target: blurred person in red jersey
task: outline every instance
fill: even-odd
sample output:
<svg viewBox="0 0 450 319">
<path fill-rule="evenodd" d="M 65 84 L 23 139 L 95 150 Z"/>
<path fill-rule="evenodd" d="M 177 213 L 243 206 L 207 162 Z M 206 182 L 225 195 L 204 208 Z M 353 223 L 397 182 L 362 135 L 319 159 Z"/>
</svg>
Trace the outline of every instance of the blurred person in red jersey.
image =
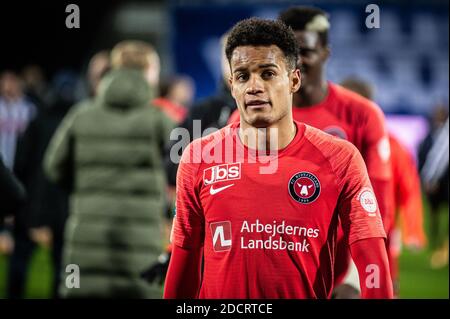
<svg viewBox="0 0 450 319">
<path fill-rule="evenodd" d="M 388 136 L 383 112 L 378 105 L 326 79 L 326 64 L 331 52 L 328 40 L 328 33 L 330 26 L 327 14 L 319 8 L 302 6 L 288 8 L 281 12 L 278 18 L 293 29 L 300 49 L 299 67 L 302 78 L 302 88 L 293 95 L 293 115 L 294 119 L 346 140 L 355 145 L 360 152 L 366 164 L 369 176 L 374 189 L 386 230 L 390 228 L 389 212 L 393 204 L 389 199 L 392 175 L 390 164 L 390 153 Z M 337 299 L 341 291 L 348 291 L 343 298 L 356 298 L 359 293 L 343 282 L 351 262 L 349 252 L 341 228 L 338 235 L 338 247 L 335 268 L 335 282 L 336 286 L 343 284 L 344 288 L 338 290 Z M 239 113 L 235 111 L 228 123 L 239 120 Z"/>
<path fill-rule="evenodd" d="M 392 298 L 392 287 L 385 243 L 385 231 L 365 165 L 357 149 L 349 142 L 334 137 L 308 125 L 292 120 L 292 98 L 301 85 L 300 73 L 296 66 L 298 58 L 298 46 L 293 31 L 280 21 L 253 18 L 240 21 L 232 29 L 226 43 L 226 55 L 230 65 L 230 86 L 241 116 L 239 121 L 191 143 L 183 153 L 177 176 L 177 199 L 172 240 L 173 248 L 165 285 L 164 298 L 330 298 L 334 285 L 334 264 L 339 215 L 346 240 L 360 275 L 363 298 Z M 376 279 L 373 285 L 370 281 L 374 271 Z"/>
<path fill-rule="evenodd" d="M 391 160 L 393 181 L 392 186 L 392 200 L 395 204 L 389 213 L 392 221 L 390 229 L 387 230 L 388 240 L 388 249 L 391 273 L 394 284 L 395 291 L 398 296 L 399 289 L 399 256 L 403 242 L 407 248 L 414 250 L 425 248 L 427 242 L 424 230 L 423 206 L 421 190 L 420 178 L 417 165 L 411 153 L 393 134 L 389 133 L 389 138 L 391 153 Z M 373 87 L 368 83 L 362 80 L 355 78 L 349 78 L 342 81 L 341 85 L 346 88 L 353 91 L 370 100 L 373 100 L 374 92 Z"/>
<path fill-rule="evenodd" d="M 195 92 L 195 87 L 192 79 L 186 76 L 176 76 L 165 81 L 161 81 L 159 94 L 160 96 L 152 101 L 152 104 L 162 109 L 162 111 L 178 125 L 182 123 L 186 118 L 188 112 L 188 108 L 191 106 Z"/>
</svg>

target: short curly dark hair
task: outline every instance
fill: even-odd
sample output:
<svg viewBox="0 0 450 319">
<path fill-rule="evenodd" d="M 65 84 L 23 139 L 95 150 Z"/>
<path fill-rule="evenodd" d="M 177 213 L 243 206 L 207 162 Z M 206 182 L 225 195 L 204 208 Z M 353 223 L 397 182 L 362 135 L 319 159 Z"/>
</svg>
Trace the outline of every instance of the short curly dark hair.
<svg viewBox="0 0 450 319">
<path fill-rule="evenodd" d="M 308 6 L 295 6 L 287 9 L 279 13 L 278 19 L 290 27 L 295 31 L 302 31 L 313 30 L 318 32 L 320 41 L 323 46 L 328 46 L 328 31 L 329 27 L 323 26 L 323 29 L 314 30 L 314 26 L 311 26 L 311 24 L 316 17 L 323 17 L 329 24 L 329 15 L 324 11 L 316 7 Z"/>
<path fill-rule="evenodd" d="M 297 61 L 299 53 L 299 48 L 292 29 L 279 20 L 269 20 L 257 18 L 249 18 L 239 22 L 230 30 L 226 45 L 225 51 L 228 61 L 230 62 L 234 49 L 239 46 L 264 46 L 277 45 L 284 54 L 286 58 L 286 65 L 292 70 L 296 68 Z"/>
</svg>

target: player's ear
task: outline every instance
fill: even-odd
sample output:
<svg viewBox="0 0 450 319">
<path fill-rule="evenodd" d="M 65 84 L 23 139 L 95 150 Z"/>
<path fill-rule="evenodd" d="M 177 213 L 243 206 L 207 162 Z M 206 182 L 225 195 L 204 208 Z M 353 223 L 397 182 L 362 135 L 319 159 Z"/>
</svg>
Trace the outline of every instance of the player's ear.
<svg viewBox="0 0 450 319">
<path fill-rule="evenodd" d="M 297 68 L 296 68 L 292 71 L 291 76 L 291 92 L 294 93 L 298 91 L 301 85 L 301 74 L 299 69 Z"/>
</svg>

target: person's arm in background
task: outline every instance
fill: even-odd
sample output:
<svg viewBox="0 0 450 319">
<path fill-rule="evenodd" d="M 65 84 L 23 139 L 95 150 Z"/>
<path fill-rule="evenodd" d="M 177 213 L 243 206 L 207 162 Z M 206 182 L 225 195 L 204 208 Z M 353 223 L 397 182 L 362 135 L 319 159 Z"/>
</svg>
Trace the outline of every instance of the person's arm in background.
<svg viewBox="0 0 450 319">
<path fill-rule="evenodd" d="M 9 231 L 3 229 L 4 227 L 4 217 L 14 217 L 17 213 L 17 212 L 24 203 L 27 197 L 25 189 L 18 179 L 13 174 L 4 164 L 0 155 L 0 254 L 10 254 L 14 248 L 14 241 Z"/>
<path fill-rule="evenodd" d="M 197 298 L 199 293 L 201 280 L 201 261 L 203 248 L 204 234 L 204 219 L 202 206 L 198 195 L 201 182 L 197 180 L 198 168 L 201 154 L 194 154 L 192 145 L 200 140 L 190 143 L 188 148 L 184 151 L 179 167 L 177 175 L 177 189 L 176 210 L 171 237 L 172 247 L 172 255 L 167 274 L 164 292 L 164 298 L 172 299 L 177 298 Z"/>
<path fill-rule="evenodd" d="M 368 105 L 366 121 L 361 127 L 363 131 L 361 135 L 364 139 L 363 146 L 361 153 L 367 168 L 368 175 L 376 197 L 386 233 L 389 232 L 394 222 L 395 205 L 392 194 L 393 190 L 392 179 L 391 154 L 388 133 L 384 114 L 378 105 L 370 101 L 372 105 Z"/>
<path fill-rule="evenodd" d="M 170 251 L 169 238 L 173 215 L 174 204 L 175 198 L 175 186 L 172 187 L 170 182 L 171 176 L 170 178 L 169 163 L 173 161 L 170 157 L 170 152 L 171 142 L 170 137 L 173 131 L 176 127 L 176 123 L 173 121 L 165 114 L 162 111 L 158 110 L 158 118 L 157 122 L 158 126 L 159 142 L 160 150 L 164 168 L 165 176 L 167 183 L 165 194 L 165 201 L 166 205 L 164 218 L 165 216 L 164 234 L 165 246 L 168 246 L 169 248 L 166 253 L 168 254 L 168 258 L 170 258 Z M 167 264 L 164 269 L 167 270 Z M 165 270 L 163 275 L 165 276 Z"/>
<path fill-rule="evenodd" d="M 25 189 L 21 183 L 13 174 L 4 164 L 0 155 L 0 221 L 7 215 L 14 215 L 20 207 L 21 204 L 25 201 L 26 197 L 26 193 Z"/>
<path fill-rule="evenodd" d="M 73 153 L 73 145 L 72 130 L 76 116 L 84 107 L 73 107 L 68 113 L 61 122 L 51 140 L 44 155 L 43 166 L 44 172 L 48 179 L 66 190 L 70 191 L 73 186 L 73 174 L 72 169 Z"/>
<path fill-rule="evenodd" d="M 338 175 L 341 192 L 340 200 L 338 204 L 339 214 L 344 232 L 348 241 L 352 258 L 358 270 L 360 283 L 361 295 L 362 298 L 393 298 L 393 285 L 390 272 L 385 241 L 386 235 L 380 213 L 364 162 L 355 147 L 353 153 L 349 156 L 342 157 L 339 165 L 336 170 Z"/>
</svg>

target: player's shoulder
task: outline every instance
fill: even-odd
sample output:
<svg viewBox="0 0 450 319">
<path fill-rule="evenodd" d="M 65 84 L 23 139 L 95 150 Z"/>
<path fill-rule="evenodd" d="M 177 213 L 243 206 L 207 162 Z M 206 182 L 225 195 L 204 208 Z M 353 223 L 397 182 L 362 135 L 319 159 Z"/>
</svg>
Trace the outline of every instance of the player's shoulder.
<svg viewBox="0 0 450 319">
<path fill-rule="evenodd" d="M 314 148 L 330 161 L 333 162 L 339 159 L 348 159 L 359 153 L 358 149 L 354 145 L 348 141 L 331 135 L 311 126 L 305 124 L 305 131 L 304 136 Z"/>
<path fill-rule="evenodd" d="M 210 133 L 200 138 L 195 139 L 191 142 L 188 145 L 184 151 L 181 161 L 185 163 L 184 158 L 188 156 L 193 159 L 195 159 L 195 163 L 201 164 L 204 160 L 204 157 L 207 152 L 202 151 L 206 148 L 210 150 L 214 149 L 218 145 L 225 145 L 224 142 L 226 138 L 230 135 L 232 129 L 230 124 L 228 126 Z"/>
<path fill-rule="evenodd" d="M 348 108 L 350 112 L 355 112 L 362 115 L 382 114 L 381 108 L 374 102 L 346 88 L 335 83 L 329 83 L 330 87 L 334 92 L 336 98 L 342 101 L 342 106 Z"/>
</svg>

